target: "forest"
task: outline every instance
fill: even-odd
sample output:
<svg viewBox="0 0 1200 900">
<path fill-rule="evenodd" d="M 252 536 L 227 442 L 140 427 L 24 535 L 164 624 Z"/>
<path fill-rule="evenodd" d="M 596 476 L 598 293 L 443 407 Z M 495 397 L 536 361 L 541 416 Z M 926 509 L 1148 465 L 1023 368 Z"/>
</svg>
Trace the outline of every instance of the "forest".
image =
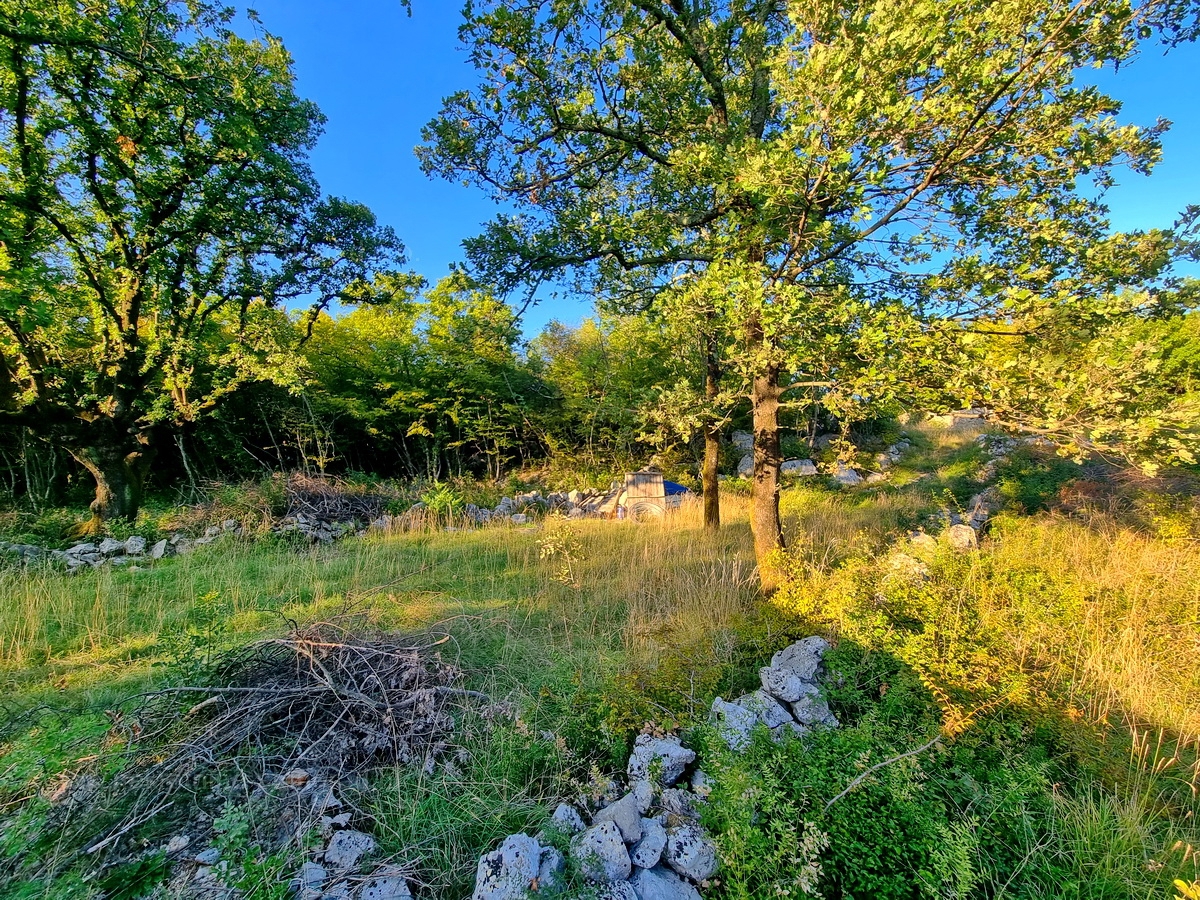
<svg viewBox="0 0 1200 900">
<path fill-rule="evenodd" d="M 460 13 L 458 51 L 474 72 L 411 140 L 424 175 L 470 188 L 498 208 L 444 275 L 420 271 L 371 200 L 326 193 L 313 161 L 328 120 L 299 88 L 296 62 L 267 17 L 209 0 L 0 0 L 0 711 L 0 898 L 595 898 L 1200 898 L 1200 198 L 1185 197 L 1158 228 L 1118 229 L 1108 207 L 1112 190 L 1161 166 L 1169 121 L 1127 122 L 1120 102 L 1083 78 L 1092 69 L 1127 78 L 1144 56 L 1186 53 L 1200 35 L 1200 4 L 1187 0 L 471 0 Z M 583 320 L 532 313 L 586 300 Z"/>
</svg>

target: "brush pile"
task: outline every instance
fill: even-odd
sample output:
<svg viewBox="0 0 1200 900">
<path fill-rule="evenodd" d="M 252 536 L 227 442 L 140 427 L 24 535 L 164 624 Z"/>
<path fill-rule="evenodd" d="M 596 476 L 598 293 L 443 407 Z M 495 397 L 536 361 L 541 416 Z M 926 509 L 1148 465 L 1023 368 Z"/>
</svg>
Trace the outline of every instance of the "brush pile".
<svg viewBox="0 0 1200 900">
<path fill-rule="evenodd" d="M 448 751 L 455 724 L 451 708 L 486 696 L 461 688 L 461 671 L 441 661 L 431 645 L 417 646 L 393 636 L 356 640 L 328 626 L 250 644 L 223 657 L 201 684 L 167 688 L 142 698 L 140 708 L 127 714 L 115 713 L 106 768 L 117 771 L 106 780 L 88 776 L 88 791 L 67 790 L 59 803 L 60 825 L 89 854 L 117 850 L 136 836 L 143 842 L 157 821 L 194 817 L 196 811 L 228 798 L 224 785 L 265 786 L 302 767 L 332 784 L 351 781 L 377 765 L 416 765 L 430 771 Z"/>
</svg>

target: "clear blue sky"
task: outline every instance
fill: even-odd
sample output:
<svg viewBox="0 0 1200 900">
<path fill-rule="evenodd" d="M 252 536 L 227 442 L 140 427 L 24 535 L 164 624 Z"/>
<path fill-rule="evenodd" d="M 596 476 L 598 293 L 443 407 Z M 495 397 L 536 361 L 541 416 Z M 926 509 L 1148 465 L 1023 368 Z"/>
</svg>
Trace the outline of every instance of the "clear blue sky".
<svg viewBox="0 0 1200 900">
<path fill-rule="evenodd" d="M 267 30 L 280 37 L 293 55 L 301 94 L 317 102 L 329 120 L 312 160 L 316 173 L 325 191 L 369 204 L 383 222 L 393 226 L 407 247 L 411 266 L 433 282 L 463 257 L 460 241 L 476 233 L 499 209 L 476 189 L 424 177 L 413 153 L 423 125 L 437 113 L 442 96 L 474 84 L 474 73 L 456 41 L 461 0 L 413 0 L 413 15 L 408 18 L 398 0 L 249 0 Z M 1161 116 L 1175 123 L 1164 139 L 1164 161 L 1149 178 L 1126 172 L 1109 198 L 1114 226 L 1125 229 L 1169 226 L 1187 203 L 1200 203 L 1200 47 L 1188 45 L 1165 57 L 1152 47 L 1135 64 L 1116 73 L 1095 72 L 1098 84 L 1124 103 L 1122 120 L 1148 126 Z M 546 301 L 528 313 L 524 331 L 532 336 L 550 318 L 576 323 L 590 312 L 586 304 L 569 300 Z"/>
</svg>

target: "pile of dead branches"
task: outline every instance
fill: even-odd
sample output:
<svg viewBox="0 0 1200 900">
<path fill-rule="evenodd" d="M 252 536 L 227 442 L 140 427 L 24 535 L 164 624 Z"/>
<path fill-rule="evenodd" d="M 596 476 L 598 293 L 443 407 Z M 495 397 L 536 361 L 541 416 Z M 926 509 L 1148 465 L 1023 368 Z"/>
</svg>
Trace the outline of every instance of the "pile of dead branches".
<svg viewBox="0 0 1200 900">
<path fill-rule="evenodd" d="M 374 766 L 392 764 L 413 765 L 431 769 L 448 750 L 455 726 L 452 708 L 488 698 L 463 688 L 461 671 L 441 661 L 432 645 L 422 646 L 387 635 L 369 639 L 351 638 L 329 626 L 253 643 L 223 657 L 203 684 L 169 687 L 142 696 L 129 712 L 115 713 L 111 741 L 125 758 L 116 774 L 100 783 L 93 778 L 86 796 L 66 799 L 61 824 L 91 853 L 110 848 L 143 825 L 170 811 L 185 816 L 221 783 L 264 785 L 278 782 L 287 772 L 300 768 L 323 772 L 333 782 L 364 773 Z"/>
<path fill-rule="evenodd" d="M 306 516 L 316 521 L 329 522 L 359 521 L 368 522 L 380 516 L 384 510 L 387 498 L 333 478 L 317 478 L 300 473 L 294 473 L 289 477 L 286 489 L 286 516 L 292 518 Z"/>
</svg>

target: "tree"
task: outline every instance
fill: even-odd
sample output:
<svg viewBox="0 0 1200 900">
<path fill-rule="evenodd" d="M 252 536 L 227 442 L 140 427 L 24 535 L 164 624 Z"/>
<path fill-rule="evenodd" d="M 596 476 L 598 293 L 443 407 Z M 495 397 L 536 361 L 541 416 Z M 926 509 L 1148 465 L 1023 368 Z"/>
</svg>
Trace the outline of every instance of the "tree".
<svg viewBox="0 0 1200 900">
<path fill-rule="evenodd" d="M 472 263 L 503 286 L 535 282 L 567 269 L 619 300 L 646 302 L 674 279 L 696 277 L 718 263 L 732 282 L 726 321 L 739 327 L 737 362 L 749 375 L 755 446 L 752 528 L 765 589 L 775 586 L 770 556 L 783 545 L 778 509 L 779 409 L 796 385 L 837 382 L 837 371 L 817 371 L 802 355 L 812 333 L 835 321 L 854 331 L 879 327 L 874 310 L 886 309 L 907 331 L 996 314 L 1064 278 L 1075 278 L 1086 295 L 1086 248 L 1108 234 L 1101 198 L 1117 164 L 1145 173 L 1157 159 L 1163 123 L 1141 129 L 1116 123 L 1117 103 L 1075 80 L 1080 68 L 1130 63 L 1143 40 L 1157 33 L 1169 43 L 1195 37 L 1198 4 L 1168 0 L 1014 0 L 1002 3 L 943 0 L 482 0 L 468 4 L 461 35 L 481 76 L 475 88 L 449 96 L 418 152 L 427 171 L 478 184 L 521 210 L 497 219 L 468 248 Z"/>
<path fill-rule="evenodd" d="M 296 96 L 290 57 L 277 38 L 242 39 L 231 31 L 232 11 L 207 0 L 0 0 L 0 100 L 5 111 L 0 159 L 0 393 L 8 417 L 30 422 L 73 455 L 97 482 L 92 528 L 110 517 L 135 517 L 159 433 L 199 416 L 247 379 L 296 380 L 295 328 L 275 309 L 286 304 L 311 303 L 308 325 L 331 303 L 373 300 L 372 273 L 402 261 L 400 243 L 364 206 L 321 195 L 305 159 L 324 121 L 314 105 Z"/>
</svg>

